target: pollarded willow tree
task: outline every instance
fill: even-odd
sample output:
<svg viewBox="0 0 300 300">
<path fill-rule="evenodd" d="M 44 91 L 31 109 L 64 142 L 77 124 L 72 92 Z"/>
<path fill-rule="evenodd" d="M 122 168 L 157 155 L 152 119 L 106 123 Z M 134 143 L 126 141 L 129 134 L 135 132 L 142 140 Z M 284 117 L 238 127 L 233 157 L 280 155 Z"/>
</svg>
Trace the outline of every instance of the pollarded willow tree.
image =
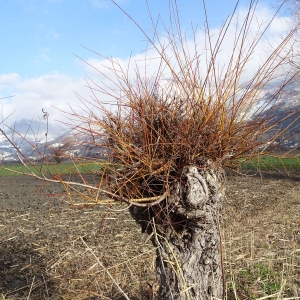
<svg viewBox="0 0 300 300">
<path fill-rule="evenodd" d="M 224 297 L 224 276 L 222 262 L 222 249 L 220 233 L 220 217 L 225 195 L 225 166 L 234 166 L 244 157 L 249 157 L 267 151 L 264 145 L 277 139 L 283 131 L 279 131 L 262 143 L 261 136 L 275 127 L 279 122 L 275 112 L 281 90 L 296 75 L 284 64 L 292 53 L 288 47 L 297 27 L 280 41 L 276 41 L 273 51 L 262 60 L 255 73 L 245 83 L 241 80 L 272 22 L 256 24 L 255 12 L 257 1 L 251 1 L 243 20 L 234 18 L 236 11 L 227 19 L 217 34 L 211 32 L 206 18 L 204 28 L 199 32 L 194 28 L 193 40 L 188 40 L 182 33 L 176 0 L 170 0 L 170 28 L 164 23 L 164 32 L 159 32 L 153 24 L 152 38 L 129 16 L 143 33 L 151 45 L 148 58 L 146 52 L 143 63 L 131 61 L 125 69 L 118 60 L 105 58 L 104 68 L 97 70 L 106 79 L 103 85 L 88 80 L 93 96 L 92 100 L 82 99 L 84 113 L 78 114 L 75 110 L 68 114 L 79 123 L 77 127 L 87 136 L 91 147 L 98 147 L 104 151 L 107 162 L 100 172 L 101 177 L 96 186 L 83 183 L 95 197 L 97 202 L 100 191 L 114 199 L 128 204 L 131 215 L 150 236 L 153 243 L 157 248 L 157 273 L 159 284 L 158 299 L 220 299 Z M 260 99 L 264 88 L 275 79 L 280 82 L 272 97 L 262 103 Z M 111 97 L 115 106 L 110 110 L 103 104 L 99 91 L 104 98 Z M 222 62 L 222 49 L 230 47 L 229 60 Z M 76 189 L 76 183 L 63 181 L 65 187 Z M 285 121 L 296 115 L 294 111 L 284 116 Z M 254 34 L 252 28 L 253 22 L 257 30 Z M 49 180 L 43 173 L 40 178 Z M 134 66 L 134 73 L 129 65 Z"/>
</svg>

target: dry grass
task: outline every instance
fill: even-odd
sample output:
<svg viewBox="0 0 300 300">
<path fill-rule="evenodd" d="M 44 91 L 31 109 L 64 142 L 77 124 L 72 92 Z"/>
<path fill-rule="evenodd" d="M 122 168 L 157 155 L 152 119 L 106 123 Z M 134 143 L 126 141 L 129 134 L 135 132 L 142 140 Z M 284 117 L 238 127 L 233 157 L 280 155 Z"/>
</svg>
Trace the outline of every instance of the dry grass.
<svg viewBox="0 0 300 300">
<path fill-rule="evenodd" d="M 96 296 L 100 299 L 125 299 L 123 295 L 128 295 L 129 299 L 149 299 L 151 291 L 147 291 L 147 282 L 152 285 L 154 278 L 154 256 L 155 250 L 145 243 L 143 239 L 136 240 L 136 236 L 140 234 L 138 228 L 132 229 L 133 221 L 129 219 L 123 219 L 121 224 L 122 230 L 115 224 L 111 225 L 107 224 L 107 227 L 97 240 L 101 242 L 98 244 L 93 240 L 84 236 L 79 236 L 70 243 L 72 244 L 58 255 L 52 262 L 48 262 L 48 271 L 50 276 L 57 278 L 60 283 L 57 287 L 64 296 L 64 299 L 88 299 L 92 296 Z M 105 219 L 109 222 L 109 220 L 116 220 L 116 216 Z M 117 226 L 116 230 L 112 230 L 112 226 Z M 152 270 L 152 274 L 148 270 Z M 145 297 L 141 296 L 145 293 Z"/>
<path fill-rule="evenodd" d="M 124 293 L 131 299 L 154 299 L 157 286 L 155 276 L 155 250 L 148 240 L 148 235 L 142 235 L 139 228 L 127 212 L 108 212 L 107 207 L 101 206 L 75 208 L 71 206 L 64 200 L 54 200 L 50 198 L 35 207 L 29 208 L 25 205 L 15 210 L 1 208 L 0 244 L 1 250 L 0 269 L 7 282 L 6 287 L 0 279 L 0 298 L 7 300 L 24 299 L 38 300 L 43 299 L 90 299 L 124 299 Z M 299 199 L 300 187 L 300 180 L 284 179 L 262 179 L 255 177 L 237 177 L 229 177 L 227 184 L 228 201 L 222 223 L 228 300 L 239 299 L 258 299 L 269 295 L 268 299 L 297 299 L 300 295 L 300 203 Z M 109 276 L 108 272 L 119 285 L 123 292 L 121 292 Z"/>
<path fill-rule="evenodd" d="M 85 299 L 109 299 L 125 299 L 122 294 L 127 294 L 130 299 L 150 299 L 151 290 L 147 291 L 148 283 L 152 285 L 155 278 L 154 265 L 155 250 L 145 240 L 145 236 L 140 236 L 139 228 L 135 226 L 129 215 L 125 215 L 122 220 L 113 212 L 107 217 L 104 208 L 90 210 L 86 208 L 81 210 L 66 209 L 61 213 L 52 213 L 41 219 L 41 215 L 33 215 L 29 213 L 25 215 L 6 214 L 1 230 L 11 230 L 11 235 L 5 239 L 1 237 L 1 242 L 6 244 L 1 249 L 2 253 L 6 255 L 4 263 L 8 268 L 2 274 L 5 278 L 0 287 L 0 291 L 5 299 Z M 98 220 L 106 222 L 105 228 L 100 226 Z M 38 228 L 34 230 L 30 229 L 34 223 Z M 122 292 L 118 289 L 116 283 L 121 286 Z M 20 239 L 20 234 L 24 236 Z"/>
<path fill-rule="evenodd" d="M 259 299 L 265 297 L 269 299 L 282 299 L 286 298 L 295 299 L 300 296 L 300 203 L 299 198 L 300 190 L 299 181 L 287 180 L 276 180 L 268 179 L 252 181 L 251 187 L 245 178 L 236 177 L 231 184 L 235 184 L 239 187 L 228 190 L 228 204 L 223 223 L 223 230 L 225 254 L 225 269 L 227 273 L 227 284 L 228 298 L 251 299 Z"/>
</svg>

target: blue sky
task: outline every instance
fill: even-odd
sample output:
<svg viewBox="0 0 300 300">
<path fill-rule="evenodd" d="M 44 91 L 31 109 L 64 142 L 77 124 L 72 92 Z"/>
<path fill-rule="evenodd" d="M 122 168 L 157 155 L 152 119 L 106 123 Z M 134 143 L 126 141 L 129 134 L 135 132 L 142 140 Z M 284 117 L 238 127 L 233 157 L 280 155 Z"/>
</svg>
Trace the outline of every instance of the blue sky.
<svg viewBox="0 0 300 300">
<path fill-rule="evenodd" d="M 87 47 L 104 55 L 125 58 L 132 52 L 136 53 L 144 49 L 145 39 L 133 23 L 112 3 L 108 0 L 0 0 L 1 17 L 0 22 L 0 40 L 2 41 L 0 49 L 0 73 L 7 73 L 16 72 L 25 78 L 46 74 L 55 71 L 77 76 L 83 76 L 79 60 L 73 54 L 86 58 L 91 54 L 80 46 Z M 144 0 L 119 0 L 120 5 L 146 29 L 151 29 L 150 20 Z M 216 1 L 207 2 L 211 26 L 218 26 L 234 8 L 235 1 L 229 0 Z M 202 25 L 204 20 L 202 7 L 200 1 L 190 0 L 188 5 L 180 5 L 181 14 L 186 25 L 191 20 Z M 149 1 L 154 16 L 160 14 L 167 16 L 168 0 Z M 180 4 L 187 2 L 182 0 Z"/>
<path fill-rule="evenodd" d="M 0 53 L 0 98 L 15 94 L 15 97 L 0 101 L 1 114 L 5 117 L 12 113 L 11 119 L 26 117 L 36 117 L 42 108 L 58 107 L 64 109 L 68 103 L 77 104 L 74 91 L 80 94 L 88 95 L 84 87 L 84 77 L 90 72 L 87 67 L 76 55 L 87 61 L 92 59 L 101 60 L 101 57 L 97 56 L 83 47 L 84 46 L 109 57 L 117 57 L 125 61 L 132 52 L 133 56 L 141 52 L 146 46 L 145 38 L 136 26 L 109 0 L 0 0 L 0 38 L 1 42 Z M 200 0 L 178 0 L 183 30 L 191 33 L 190 22 L 202 26 L 204 21 L 203 9 Z M 211 27 L 219 27 L 235 6 L 235 0 L 210 0 L 206 3 Z M 151 24 L 145 1 L 141 0 L 119 0 L 117 1 L 148 33 L 151 29 Z M 154 19 L 160 14 L 165 21 L 168 17 L 168 0 L 148 0 Z M 260 8 L 264 13 L 268 10 L 272 11 L 271 2 L 260 2 Z M 240 7 L 245 7 L 249 1 L 240 1 Z M 51 108 L 56 118 L 60 114 Z"/>
</svg>

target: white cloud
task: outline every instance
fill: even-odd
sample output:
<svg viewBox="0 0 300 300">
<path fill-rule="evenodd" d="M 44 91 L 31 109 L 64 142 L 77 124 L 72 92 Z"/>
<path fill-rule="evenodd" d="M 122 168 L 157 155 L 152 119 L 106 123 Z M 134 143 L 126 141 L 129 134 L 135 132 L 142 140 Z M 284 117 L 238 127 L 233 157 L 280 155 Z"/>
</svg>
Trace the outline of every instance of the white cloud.
<svg viewBox="0 0 300 300">
<path fill-rule="evenodd" d="M 4 74 L 0 75 L 0 86 L 3 85 L 13 85 L 13 86 L 19 82 L 20 78 L 20 76 L 16 73 L 11 73 L 9 74 Z"/>
<path fill-rule="evenodd" d="M 47 74 L 38 77 L 26 79 L 22 78 L 16 73 L 0 75 L 0 98 L 5 97 L 4 90 L 10 90 L 15 97 L 1 100 L 0 105 L 2 105 L 2 114 L 5 118 L 13 112 L 15 113 L 9 119 L 13 121 L 25 117 L 31 118 L 34 117 L 42 117 L 42 108 L 49 112 L 51 122 L 56 119 L 63 120 L 64 118 L 59 110 L 63 110 L 70 111 L 69 105 L 79 113 L 85 113 L 84 106 L 75 95 L 74 91 L 83 97 L 89 100 L 93 97 L 92 93 L 86 86 L 86 82 L 84 78 L 75 79 L 68 75 L 59 73 Z M 278 44 L 281 37 L 286 32 L 288 19 L 276 17 L 273 24 L 268 31 L 266 40 L 259 43 L 256 50 L 252 55 L 250 61 L 243 74 L 243 80 L 249 79 L 262 62 L 268 56 L 268 43 Z M 96 83 L 103 86 L 102 83 L 108 87 L 114 87 L 110 79 L 114 79 L 109 69 L 111 65 L 109 60 L 96 57 L 92 57 L 85 60 L 100 71 L 100 73 L 93 69 L 87 65 L 85 67 L 86 74 Z M 219 52 L 218 57 L 219 67 L 227 63 L 234 48 L 235 27 L 231 26 Z M 138 54 L 131 58 L 119 59 L 120 66 L 126 70 L 130 59 L 131 60 L 132 64 L 128 74 L 129 79 L 133 80 L 135 75 L 134 68 L 136 65 L 143 75 L 145 67 L 145 54 Z M 269 20 L 272 16 L 272 12 L 264 7 L 259 7 L 256 13 L 256 18 L 254 23 L 251 27 L 249 37 L 253 36 L 258 27 L 261 22 Z M 159 63 L 158 54 L 153 50 L 147 51 L 147 74 L 149 77 L 157 71 Z M 204 34 L 200 32 L 197 37 L 198 49 L 199 53 L 204 52 L 207 45 Z M 96 91 L 96 95 L 101 103 L 106 102 L 108 97 Z M 202 75 L 205 74 L 207 68 L 205 56 L 201 56 L 203 60 Z M 210 30 L 213 36 L 212 40 L 216 39 L 219 29 L 215 28 Z M 194 41 L 186 41 L 192 54 L 194 45 Z M 245 10 L 240 10 L 238 15 L 242 16 L 245 14 Z M 93 0 L 94 5 L 104 2 Z M 100 89 L 96 85 L 95 88 Z"/>
<path fill-rule="evenodd" d="M 217 72 L 221 73 L 223 68 L 223 76 L 233 53 L 233 60 L 237 62 L 239 55 L 242 60 L 249 54 L 248 61 L 241 76 L 241 82 L 247 82 L 263 64 L 278 45 L 279 45 L 289 29 L 289 18 L 276 16 L 255 48 L 251 53 L 246 51 L 249 46 L 264 30 L 270 21 L 274 16 L 274 12 L 265 6 L 258 6 L 253 17 L 252 22 L 247 32 L 247 37 L 244 43 L 243 53 L 240 53 L 241 41 L 235 43 L 235 37 L 237 36 L 245 18 L 248 12 L 247 9 L 239 9 L 237 16 L 238 20 L 234 21 L 229 27 L 218 53 L 215 65 L 218 69 Z M 152 50 L 147 52 L 147 62 L 145 63 L 145 54 L 137 54 L 130 59 L 131 64 L 129 64 L 129 58 L 125 59 L 115 59 L 119 65 L 114 65 L 118 69 L 120 66 L 126 72 L 129 65 L 128 76 L 131 80 L 135 75 L 134 68 L 137 66 L 141 74 L 145 74 L 144 71 L 146 64 L 147 74 L 149 78 L 157 71 L 160 61 L 154 58 L 159 57 L 156 51 Z M 114 84 L 108 79 L 113 77 L 110 69 L 112 66 L 110 60 L 95 57 L 87 59 L 87 62 L 96 68 L 99 72 L 87 67 L 87 72 L 92 73 L 92 78 L 96 78 L 96 82 L 101 82 L 110 86 Z M 197 48 L 198 54 L 204 54 L 200 57 L 202 66 L 199 71 L 204 78 L 209 67 L 207 63 L 207 58 L 209 61 L 208 41 L 207 36 L 200 30 L 196 37 Z M 211 44 L 216 43 L 220 30 L 219 28 L 210 28 Z M 186 45 L 189 49 L 191 58 L 195 52 L 195 44 L 193 40 L 187 40 Z M 175 57 L 169 47 L 165 51 L 169 57 Z M 169 42 L 165 40 L 165 46 Z"/>
<path fill-rule="evenodd" d="M 5 83 L 5 88 L 13 91 L 14 97 L 12 98 L 2 99 L 0 103 L 2 107 L 2 116 L 6 117 L 12 115 L 7 121 L 8 124 L 22 118 L 40 118 L 43 116 L 42 112 L 42 108 L 49 112 L 50 116 L 50 122 L 54 122 L 56 118 L 60 120 L 66 119 L 59 110 L 69 110 L 69 104 L 75 108 L 81 103 L 75 96 L 74 91 L 83 96 L 88 96 L 89 92 L 87 88 L 85 88 L 85 79 L 75 79 L 67 75 L 56 73 L 33 78 L 27 79 L 22 78 L 17 74 L 6 74 L 0 75 L 0 85 Z M 0 98 L 8 96 L 0 92 Z"/>
</svg>

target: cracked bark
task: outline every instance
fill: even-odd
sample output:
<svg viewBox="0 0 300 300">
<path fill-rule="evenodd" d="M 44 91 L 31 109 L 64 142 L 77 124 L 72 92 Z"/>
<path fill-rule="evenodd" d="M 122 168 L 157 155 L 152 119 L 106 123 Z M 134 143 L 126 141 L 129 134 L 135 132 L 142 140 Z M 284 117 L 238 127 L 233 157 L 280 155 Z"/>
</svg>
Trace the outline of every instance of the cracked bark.
<svg viewBox="0 0 300 300">
<path fill-rule="evenodd" d="M 224 178 L 222 169 L 215 169 L 211 165 L 205 169 L 199 169 L 193 165 L 184 168 L 180 180 L 173 183 L 170 189 L 170 197 L 158 206 L 146 208 L 134 207 L 130 209 L 132 216 L 141 226 L 142 230 L 152 234 L 152 242 L 157 248 L 157 255 L 156 266 L 159 285 L 159 292 L 158 299 L 162 300 L 173 299 L 208 299 L 217 298 L 222 299 L 224 290 L 221 244 L 219 228 L 219 217 L 224 198 Z"/>
</svg>

